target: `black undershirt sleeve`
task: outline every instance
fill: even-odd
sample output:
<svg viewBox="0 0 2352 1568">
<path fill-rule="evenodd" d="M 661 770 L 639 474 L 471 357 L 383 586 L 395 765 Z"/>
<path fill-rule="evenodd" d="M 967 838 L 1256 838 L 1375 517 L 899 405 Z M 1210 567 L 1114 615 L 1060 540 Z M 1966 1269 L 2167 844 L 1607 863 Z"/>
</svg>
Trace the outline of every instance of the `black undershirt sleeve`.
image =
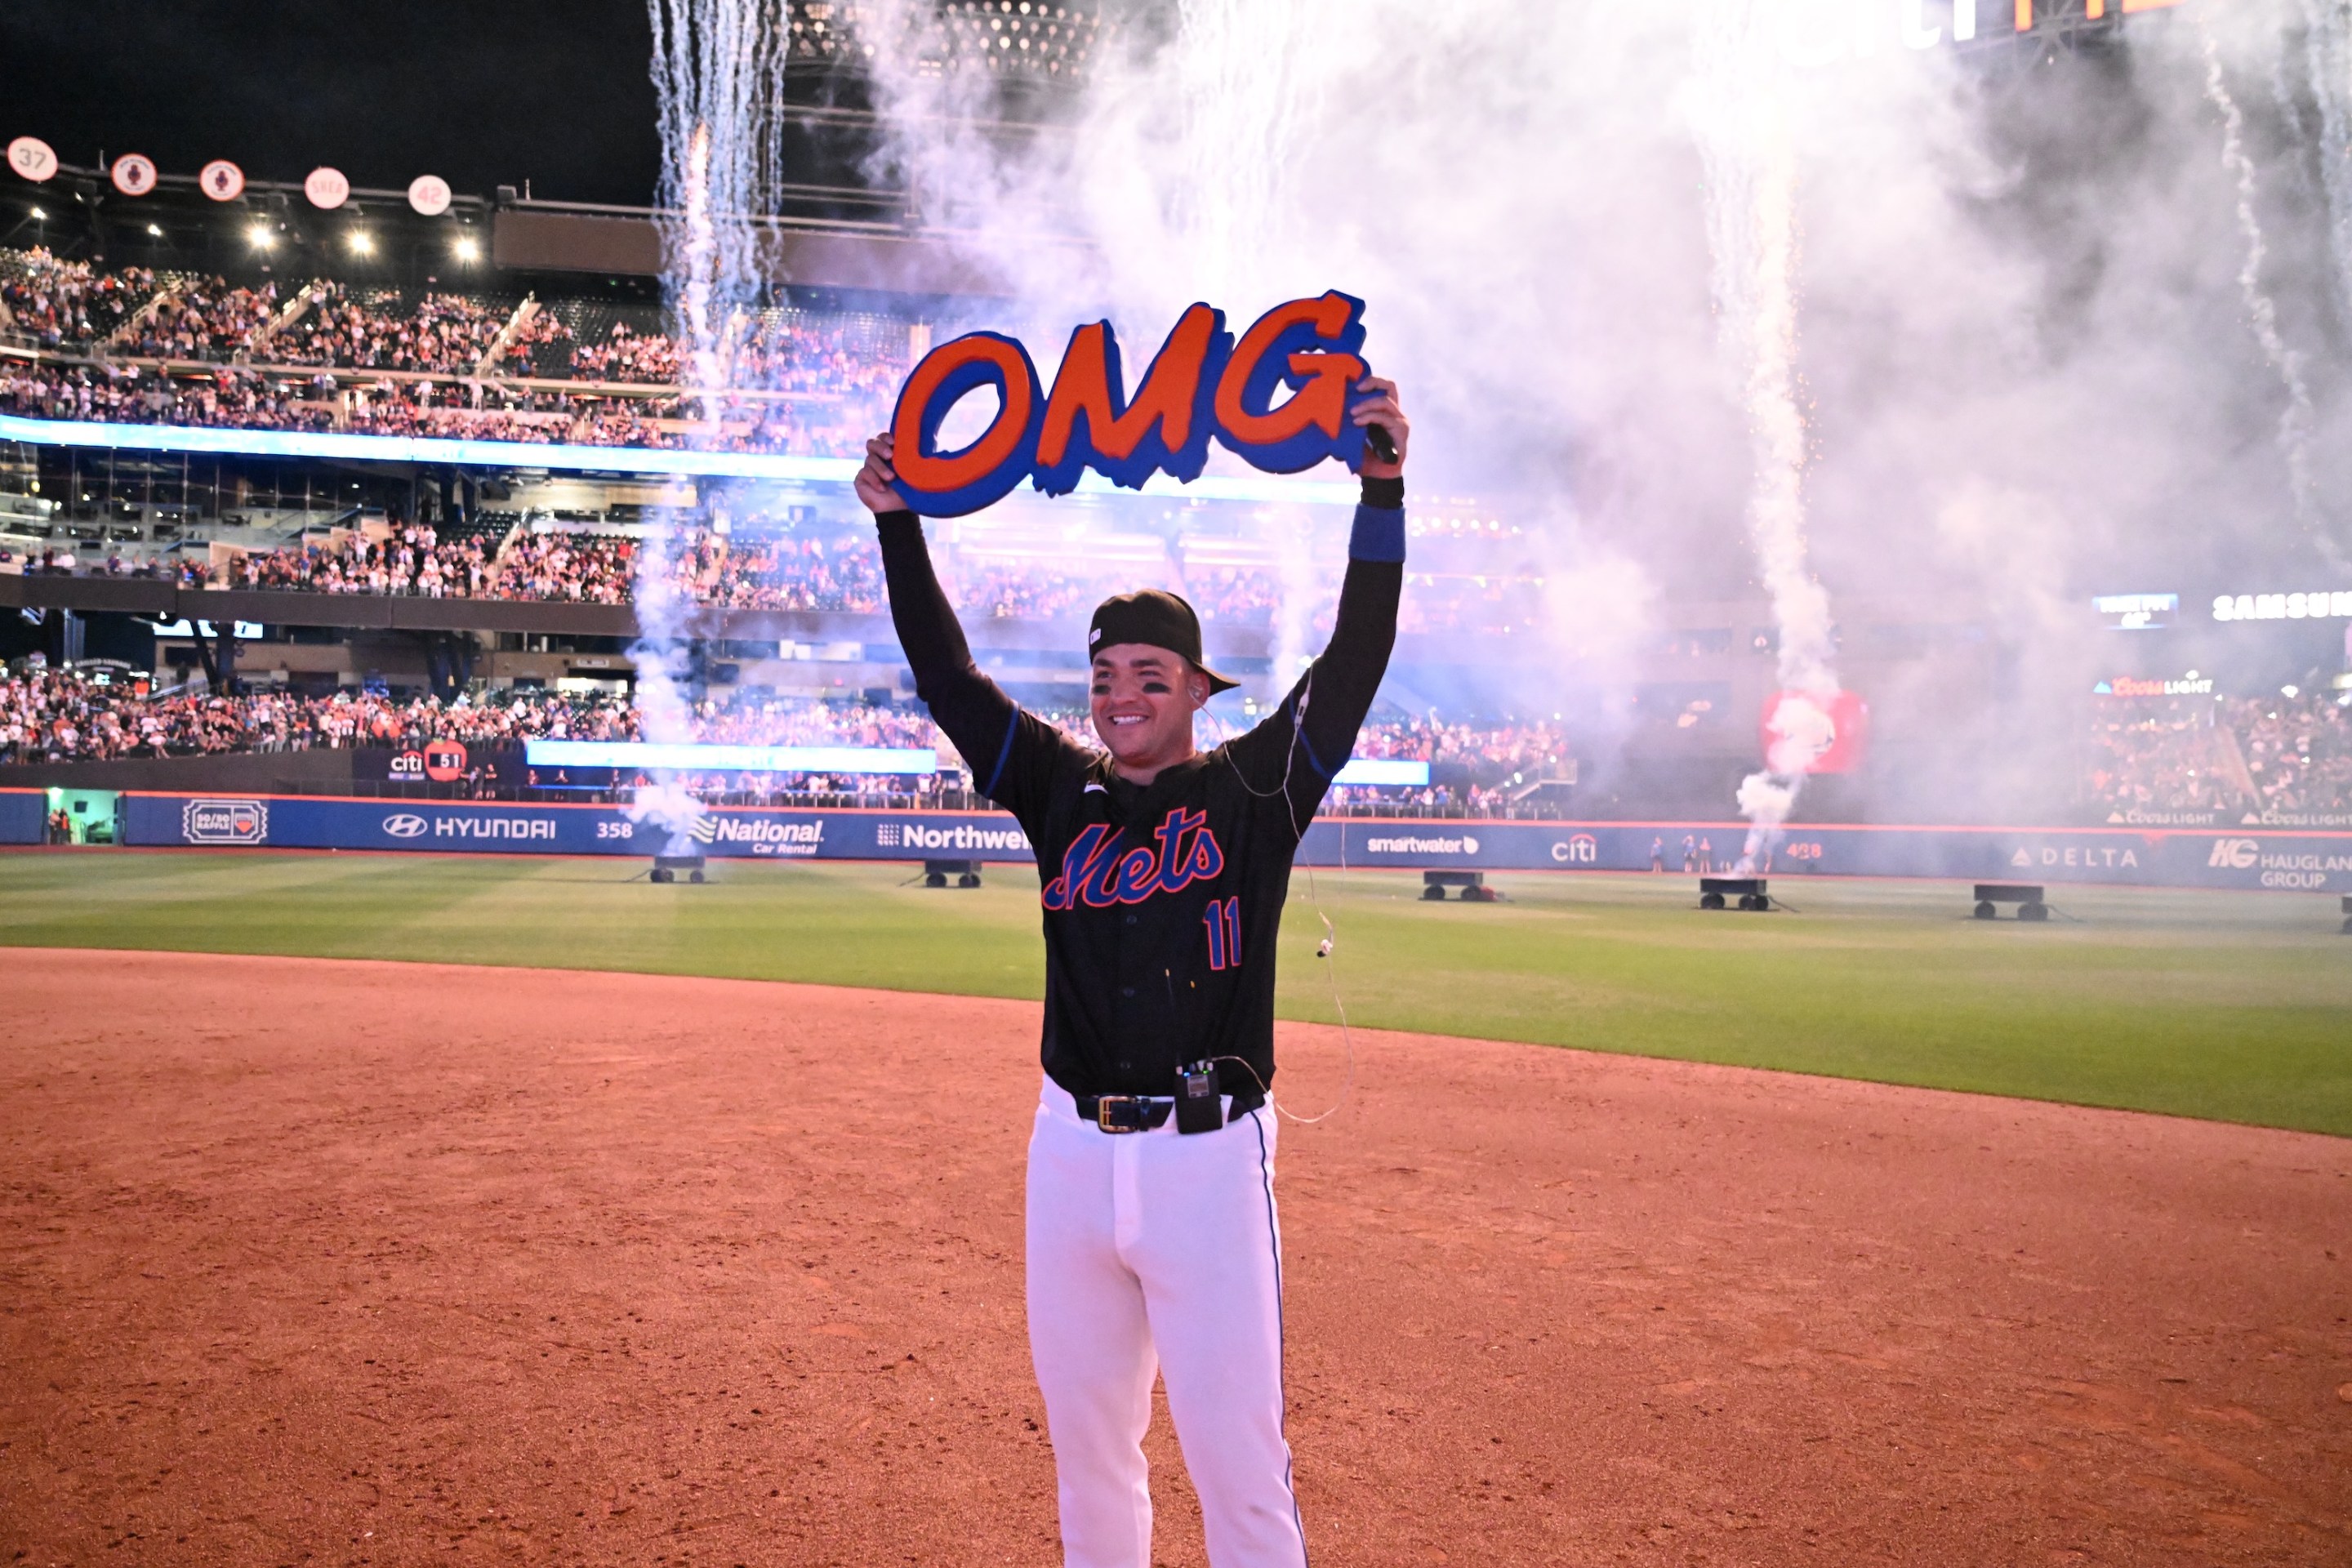
<svg viewBox="0 0 2352 1568">
<path fill-rule="evenodd" d="M 879 513 L 876 521 L 894 625 L 915 679 L 917 693 L 963 757 L 980 791 L 1030 826 L 1031 816 L 1045 807 L 1055 769 L 1070 762 L 1084 766 L 1088 755 L 1053 725 L 1025 711 L 978 668 L 962 630 L 933 569 L 919 518 L 909 510 Z"/>
<path fill-rule="evenodd" d="M 1302 834 L 1334 775 L 1346 762 L 1375 700 L 1392 650 L 1403 575 L 1402 481 L 1367 479 L 1331 640 L 1273 714 L 1232 745 L 1231 752 L 1253 791 L 1286 795 L 1292 832 Z"/>
</svg>

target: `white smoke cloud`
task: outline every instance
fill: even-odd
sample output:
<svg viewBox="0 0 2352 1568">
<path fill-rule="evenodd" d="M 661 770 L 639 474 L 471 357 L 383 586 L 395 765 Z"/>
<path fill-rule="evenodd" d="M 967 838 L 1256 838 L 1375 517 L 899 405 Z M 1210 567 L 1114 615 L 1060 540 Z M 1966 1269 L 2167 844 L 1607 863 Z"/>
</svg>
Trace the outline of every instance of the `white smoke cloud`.
<svg viewBox="0 0 2352 1568">
<path fill-rule="evenodd" d="M 2123 47 L 2030 67 L 2004 42 L 2005 8 L 1979 4 L 1982 48 L 1906 47 L 1951 24 L 1948 7 L 1904 0 L 1529 5 L 1519 0 L 1132 3 L 1050 134 L 993 133 L 991 78 L 920 67 L 918 49 L 881 47 L 873 58 L 887 130 L 876 171 L 909 187 L 923 218 L 1006 281 L 1006 321 L 1047 364 L 1076 321 L 1109 314 L 1138 363 L 1186 302 L 1205 297 L 1244 321 L 1277 300 L 1337 286 L 1367 298 L 1371 362 L 1402 383 L 1415 420 L 1414 495 L 1474 495 L 1539 530 L 1530 553 L 1549 580 L 1640 582 L 1619 599 L 1552 592 L 1551 649 L 1618 639 L 1600 667 L 1624 679 L 1651 622 L 1622 605 L 1767 597 L 1778 606 L 1781 685 L 1806 689 L 1864 678 L 1838 638 L 1878 616 L 1972 621 L 1980 642 L 1870 673 L 1874 725 L 1898 745 L 1977 747 L 1965 781 L 1931 768 L 1955 810 L 2000 811 L 2022 735 L 2063 735 L 2084 689 L 2083 600 L 2093 591 L 2194 586 L 2216 573 L 2315 560 L 2312 535 L 2345 542 L 2352 468 L 2345 346 L 2352 326 L 2352 6 L 2344 0 L 2204 0 L 2129 19 Z M 1769 428 L 1758 430 L 1755 334 L 1739 332 L 1740 290 L 1717 288 L 1726 174 L 1744 166 L 1788 212 L 1786 365 Z M 2279 351 L 2297 356 L 2308 416 L 2246 316 L 2243 190 L 2210 92 L 2215 62 L 2240 116 Z M 1727 15 L 1821 63 L 1769 62 L 1783 88 L 1767 121 L 1739 124 L 1740 88 L 1766 80 L 1753 55 L 1722 63 Z M 1552 709 L 1570 662 L 1528 658 L 1526 710 Z M 925 0 L 884 0 L 872 37 L 928 26 Z M 2276 437 L 2292 415 L 2310 473 L 2298 481 Z"/>
</svg>

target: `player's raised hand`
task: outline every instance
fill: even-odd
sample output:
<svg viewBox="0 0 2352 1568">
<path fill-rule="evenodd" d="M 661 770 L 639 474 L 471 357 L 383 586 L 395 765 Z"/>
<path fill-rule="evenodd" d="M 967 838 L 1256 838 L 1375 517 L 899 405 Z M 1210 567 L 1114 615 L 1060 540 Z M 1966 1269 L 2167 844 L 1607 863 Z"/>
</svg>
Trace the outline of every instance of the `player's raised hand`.
<svg viewBox="0 0 2352 1568">
<path fill-rule="evenodd" d="M 1378 425 L 1387 432 L 1396 450 L 1394 462 L 1383 461 L 1369 450 L 1360 471 L 1364 477 L 1388 479 L 1401 477 L 1409 447 L 1410 425 L 1398 402 L 1396 385 L 1387 379 L 1368 376 L 1357 384 L 1356 391 L 1370 395 L 1354 404 L 1351 410 L 1352 424 L 1360 427 Z"/>
<path fill-rule="evenodd" d="M 895 437 L 890 432 L 884 432 L 874 437 L 867 442 L 866 463 L 853 483 L 859 500 L 877 516 L 885 512 L 906 510 L 906 502 L 890 486 L 896 476 L 892 464 L 895 449 Z"/>
</svg>

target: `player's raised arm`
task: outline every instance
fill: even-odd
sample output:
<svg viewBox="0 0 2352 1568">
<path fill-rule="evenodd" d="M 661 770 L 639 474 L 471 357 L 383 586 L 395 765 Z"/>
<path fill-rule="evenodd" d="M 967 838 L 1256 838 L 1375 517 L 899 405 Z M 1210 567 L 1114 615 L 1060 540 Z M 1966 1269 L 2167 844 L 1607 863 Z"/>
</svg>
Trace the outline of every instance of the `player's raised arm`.
<svg viewBox="0 0 2352 1568">
<path fill-rule="evenodd" d="M 1023 818 L 1042 802 L 1053 763 L 1081 750 L 1048 722 L 1024 711 L 977 667 L 961 627 L 933 569 L 920 519 L 892 490 L 894 439 L 886 432 L 868 440 L 866 464 L 854 483 L 857 496 L 875 515 L 894 626 L 914 675 L 917 692 L 963 758 L 980 792 Z"/>
<path fill-rule="evenodd" d="M 1344 764 L 1374 700 L 1392 648 L 1402 582 L 1406 539 L 1402 476 L 1411 430 L 1391 382 L 1368 377 L 1357 386 L 1363 395 L 1351 408 L 1357 426 L 1385 429 L 1397 454 L 1392 461 L 1369 456 L 1360 469 L 1361 498 L 1353 521 L 1348 565 L 1331 641 L 1275 712 L 1234 745 L 1234 753 L 1254 785 L 1266 790 L 1286 776 L 1293 829 L 1302 832 L 1332 778 Z"/>
</svg>

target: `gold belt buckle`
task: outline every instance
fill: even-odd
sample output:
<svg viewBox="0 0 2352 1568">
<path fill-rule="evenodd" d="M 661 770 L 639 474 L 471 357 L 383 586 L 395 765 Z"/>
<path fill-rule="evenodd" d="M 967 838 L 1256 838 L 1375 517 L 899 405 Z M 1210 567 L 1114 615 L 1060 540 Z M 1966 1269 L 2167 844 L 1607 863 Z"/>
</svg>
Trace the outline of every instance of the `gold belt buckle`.
<svg viewBox="0 0 2352 1568">
<path fill-rule="evenodd" d="M 1102 1096 L 1097 1098 L 1096 1121 L 1099 1131 L 1112 1134 L 1122 1134 L 1138 1131 L 1138 1127 L 1114 1125 L 1108 1117 L 1113 1106 L 1131 1107 L 1140 1103 L 1134 1096 Z"/>
</svg>

